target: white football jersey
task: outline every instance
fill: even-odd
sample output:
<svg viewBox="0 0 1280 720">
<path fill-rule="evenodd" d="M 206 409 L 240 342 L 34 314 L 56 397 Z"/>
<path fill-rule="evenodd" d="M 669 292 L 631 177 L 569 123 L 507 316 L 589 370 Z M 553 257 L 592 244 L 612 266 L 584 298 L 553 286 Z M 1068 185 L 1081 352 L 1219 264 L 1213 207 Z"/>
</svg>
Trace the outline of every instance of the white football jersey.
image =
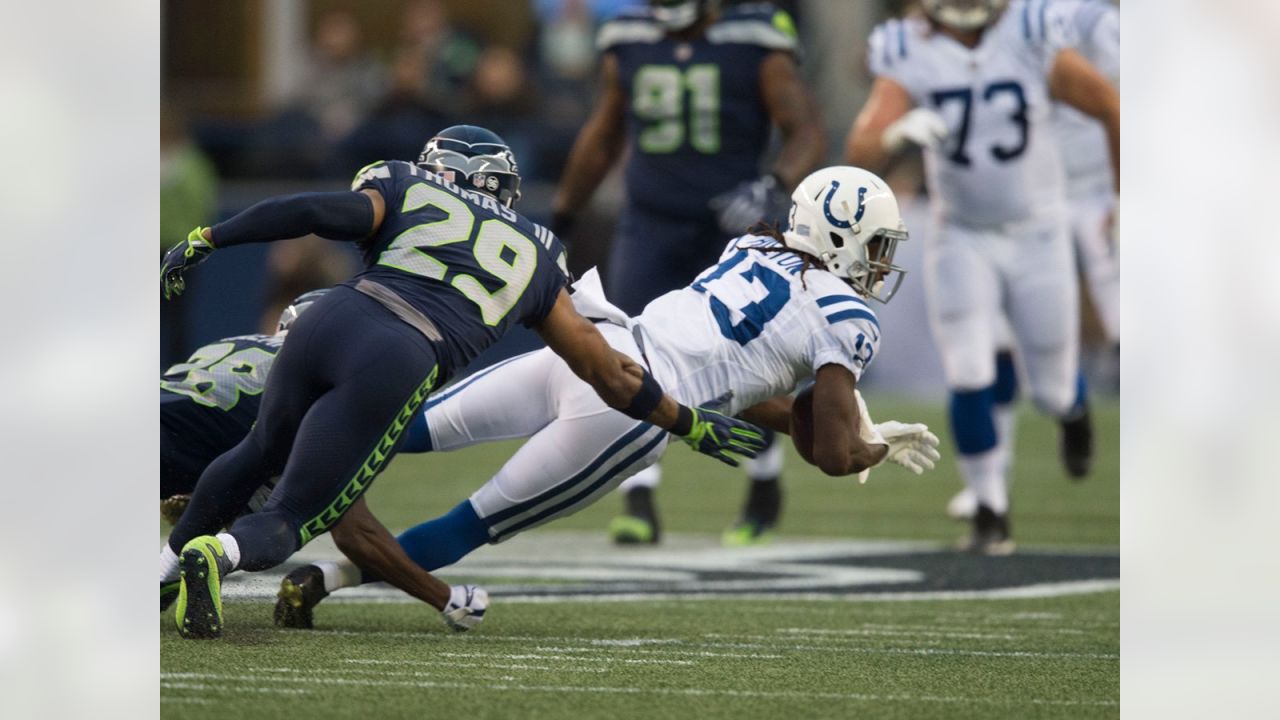
<svg viewBox="0 0 1280 720">
<path fill-rule="evenodd" d="M 803 260 L 793 252 L 763 252 L 756 248 L 781 246 L 773 238 L 747 235 L 730 242 L 717 265 L 706 270 L 688 287 L 668 293 L 652 301 L 636 320 L 644 331 L 645 353 L 653 365 L 654 374 L 672 396 L 690 405 L 710 405 L 731 415 L 771 397 L 792 391 L 800 382 L 813 377 L 819 367 L 830 364 L 844 366 L 858 378 L 874 357 L 881 339 L 877 316 L 849 285 L 821 267 L 802 272 Z"/>
<path fill-rule="evenodd" d="M 1054 113 L 1054 127 L 1062 153 L 1067 179 L 1067 192 L 1070 197 L 1081 197 L 1097 194 L 1110 194 L 1114 189 L 1106 132 L 1101 123 L 1062 103 L 1056 105 Z M 1118 86 L 1120 71 L 1120 21 L 1118 9 L 1109 0 L 1054 0 L 1049 7 L 1050 22 L 1072 26 L 1066 30 L 1079 39 L 1077 49 L 1103 74 Z"/>
<path fill-rule="evenodd" d="M 877 27 L 869 38 L 868 57 L 872 73 L 895 81 L 908 91 L 916 106 L 930 108 L 941 114 L 950 130 L 947 139 L 937 147 L 925 151 L 926 177 L 935 208 L 945 222 L 983 228 L 1065 214 L 1065 195 L 1061 159 L 1050 124 L 1052 107 L 1046 80 L 1059 51 L 1075 43 L 1067 27 L 1048 21 L 1047 0 L 1013 0 L 998 20 L 986 30 L 979 45 L 971 50 L 941 32 L 934 32 L 926 18 L 919 15 L 889 21 Z"/>
</svg>

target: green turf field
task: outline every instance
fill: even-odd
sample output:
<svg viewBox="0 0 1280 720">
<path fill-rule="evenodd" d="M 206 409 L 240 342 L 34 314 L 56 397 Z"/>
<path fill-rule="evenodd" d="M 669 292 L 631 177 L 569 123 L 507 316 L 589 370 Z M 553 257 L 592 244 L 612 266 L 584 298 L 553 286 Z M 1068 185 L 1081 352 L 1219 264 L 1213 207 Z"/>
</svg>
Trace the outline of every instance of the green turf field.
<svg viewBox="0 0 1280 720">
<path fill-rule="evenodd" d="M 669 597 L 628 602 L 504 600 L 499 591 L 484 624 L 476 632 L 455 636 L 426 606 L 396 602 L 327 603 L 317 611 L 318 631 L 281 631 L 271 626 L 269 601 L 227 601 L 227 634 L 219 641 L 184 641 L 175 633 L 170 613 L 161 618 L 161 708 L 163 717 L 420 717 L 440 713 L 457 717 L 776 718 L 788 711 L 802 717 L 1111 717 L 1119 715 L 1119 592 L 1111 591 L 1055 596 L 900 601 L 788 600 Z M 942 514 L 946 502 L 959 485 L 947 437 L 939 470 L 919 477 L 894 469 L 876 470 L 865 487 L 850 479 L 828 479 L 790 455 L 785 476 L 787 494 L 780 549 L 831 539 L 879 538 L 951 542 L 965 529 Z M 1093 478 L 1076 485 L 1065 479 L 1056 460 L 1056 426 L 1028 410 L 1020 424 L 1013 502 L 1015 536 L 1023 550 L 1086 547 L 1105 556 L 1119 553 L 1119 407 L 1103 402 L 1095 410 L 1100 455 Z M 451 454 L 400 457 L 371 490 L 372 509 L 395 530 L 449 509 L 489 476 L 515 445 L 503 444 Z M 666 555 L 674 561 L 714 549 L 715 539 L 737 512 L 744 483 L 739 473 L 677 447 L 667 455 L 659 503 L 672 539 Z M 588 510 L 491 550 L 514 552 L 532 548 L 530 571 L 573 555 L 591 537 L 597 557 L 618 557 L 618 566 L 643 567 L 648 555 L 610 549 L 597 532 L 619 508 L 618 498 L 608 497 Z M 871 397 L 872 415 L 945 427 L 943 411 Z M 477 579 L 489 586 L 517 582 L 564 586 L 564 578 L 524 578 L 506 566 L 480 564 Z M 932 561 L 947 568 L 1011 567 L 940 554 Z M 470 577 L 470 559 L 446 578 Z M 1039 565 L 1037 553 L 1026 552 L 1020 568 Z"/>
</svg>

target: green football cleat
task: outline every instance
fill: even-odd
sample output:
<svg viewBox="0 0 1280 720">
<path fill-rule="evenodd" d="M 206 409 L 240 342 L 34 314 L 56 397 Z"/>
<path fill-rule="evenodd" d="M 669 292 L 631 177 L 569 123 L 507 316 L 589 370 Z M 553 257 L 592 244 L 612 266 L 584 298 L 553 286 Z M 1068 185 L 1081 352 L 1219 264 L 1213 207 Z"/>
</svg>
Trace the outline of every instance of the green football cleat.
<svg viewBox="0 0 1280 720">
<path fill-rule="evenodd" d="M 214 536 L 200 536 L 187 543 L 178 558 L 181 577 L 175 612 L 175 621 L 181 636 L 190 639 L 211 639 L 222 635 L 223 615 L 220 594 L 220 583 L 223 572 L 221 565 L 227 562 L 225 552 L 220 542 Z"/>
<path fill-rule="evenodd" d="M 179 594 L 181 583 L 179 579 L 171 582 L 162 582 L 160 585 L 160 609 L 162 612 L 170 607 L 177 598 Z"/>
<path fill-rule="evenodd" d="M 772 540 L 773 534 L 769 526 L 759 522 L 750 520 L 744 520 L 725 531 L 722 535 L 722 545 L 726 547 L 743 547 L 769 544 Z"/>
<path fill-rule="evenodd" d="M 658 533 L 655 524 L 643 518 L 630 515 L 624 515 L 613 518 L 609 526 L 609 533 L 613 543 L 621 545 L 646 544 L 656 544 L 659 540 Z"/>
<path fill-rule="evenodd" d="M 290 572 L 282 581 L 273 615 L 275 624 L 280 627 L 299 629 L 312 629 L 314 625 L 313 611 L 315 606 L 329 594 L 325 589 L 323 573 L 316 565 L 306 565 Z"/>
</svg>

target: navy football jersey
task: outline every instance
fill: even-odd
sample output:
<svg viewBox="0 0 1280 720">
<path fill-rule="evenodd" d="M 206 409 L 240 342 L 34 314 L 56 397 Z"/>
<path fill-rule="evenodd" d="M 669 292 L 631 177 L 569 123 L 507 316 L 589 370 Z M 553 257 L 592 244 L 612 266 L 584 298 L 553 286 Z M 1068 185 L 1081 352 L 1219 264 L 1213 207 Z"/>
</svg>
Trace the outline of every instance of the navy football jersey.
<svg viewBox="0 0 1280 720">
<path fill-rule="evenodd" d="M 160 382 L 161 431 L 175 440 L 169 447 L 170 452 L 180 452 L 186 457 L 176 459 L 181 465 L 201 469 L 219 455 L 233 447 L 246 436 L 256 419 L 267 376 L 284 339 L 283 335 L 251 335 L 229 338 L 202 347 L 195 351 L 186 362 L 174 365 L 163 373 Z"/>
<path fill-rule="evenodd" d="M 771 124 L 760 90 L 760 64 L 766 56 L 775 51 L 796 52 L 797 44 L 793 21 L 787 13 L 768 3 L 750 3 L 727 8 L 701 38 L 687 41 L 669 38 L 646 7 L 619 16 L 602 27 L 596 43 L 601 51 L 616 56 L 626 104 L 626 125 L 631 151 L 625 174 L 629 202 L 636 208 L 672 216 L 694 218 L 710 215 L 709 199 L 759 175 L 761 156 L 769 142 Z"/>
<path fill-rule="evenodd" d="M 530 221 L 485 193 L 457 186 L 446 177 L 401 160 L 375 163 L 358 172 L 351 189 L 376 189 L 386 201 L 386 215 L 377 233 L 361 243 L 366 269 L 345 284 L 352 286 L 365 277 L 390 289 L 437 326 L 444 338 L 439 344 L 447 362 L 441 370 L 461 368 L 510 329 L 516 321 L 529 327 L 542 321 L 551 310 L 561 289 L 568 284 L 563 245 L 550 231 Z"/>
</svg>

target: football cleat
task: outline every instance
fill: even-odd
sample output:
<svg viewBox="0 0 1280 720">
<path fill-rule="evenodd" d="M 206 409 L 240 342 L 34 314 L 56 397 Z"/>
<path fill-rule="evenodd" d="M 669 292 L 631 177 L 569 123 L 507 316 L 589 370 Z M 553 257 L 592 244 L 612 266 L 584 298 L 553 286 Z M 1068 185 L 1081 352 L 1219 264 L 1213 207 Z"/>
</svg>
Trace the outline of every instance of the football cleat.
<svg viewBox="0 0 1280 720">
<path fill-rule="evenodd" d="M 1087 409 L 1079 418 L 1061 423 L 1061 454 L 1063 465 L 1072 480 L 1082 480 L 1090 473 L 1094 452 L 1093 430 L 1090 415 Z"/>
<path fill-rule="evenodd" d="M 220 593 L 221 576 L 230 568 L 222 544 L 214 536 L 200 536 L 187 543 L 179 555 L 180 585 L 176 602 L 175 621 L 182 637 L 190 639 L 208 639 L 220 637 L 223 629 L 223 614 Z"/>
<path fill-rule="evenodd" d="M 325 587 L 322 569 L 314 565 L 307 565 L 292 570 L 282 581 L 273 614 L 274 624 L 280 627 L 298 629 L 313 629 L 313 609 L 329 594 Z"/>
<path fill-rule="evenodd" d="M 609 534 L 614 543 L 620 545 L 657 544 L 661 538 L 661 529 L 653 502 L 653 488 L 641 486 L 630 489 L 624 494 L 625 514 L 613 519 L 609 527 Z"/>
<path fill-rule="evenodd" d="M 997 514 L 987 506 L 979 504 L 973 519 L 972 531 L 969 537 L 962 540 L 958 549 L 977 554 L 992 556 L 1006 556 L 1013 553 L 1015 546 L 1011 538 L 1008 516 Z"/>
<path fill-rule="evenodd" d="M 767 544 L 772 541 L 773 535 L 771 531 L 772 525 L 756 519 L 748 518 L 743 518 L 737 524 L 723 532 L 721 540 L 724 547 L 742 547 Z"/>
<path fill-rule="evenodd" d="M 160 582 L 160 609 L 162 612 L 168 609 L 178 597 L 181 583 L 179 579 L 174 581 L 164 582 Z"/>
<path fill-rule="evenodd" d="M 472 585 L 462 585 L 452 587 L 450 600 L 441 612 L 442 618 L 449 627 L 458 632 L 464 632 L 474 628 L 483 621 L 489 602 L 488 592 L 483 589 Z"/>
</svg>

